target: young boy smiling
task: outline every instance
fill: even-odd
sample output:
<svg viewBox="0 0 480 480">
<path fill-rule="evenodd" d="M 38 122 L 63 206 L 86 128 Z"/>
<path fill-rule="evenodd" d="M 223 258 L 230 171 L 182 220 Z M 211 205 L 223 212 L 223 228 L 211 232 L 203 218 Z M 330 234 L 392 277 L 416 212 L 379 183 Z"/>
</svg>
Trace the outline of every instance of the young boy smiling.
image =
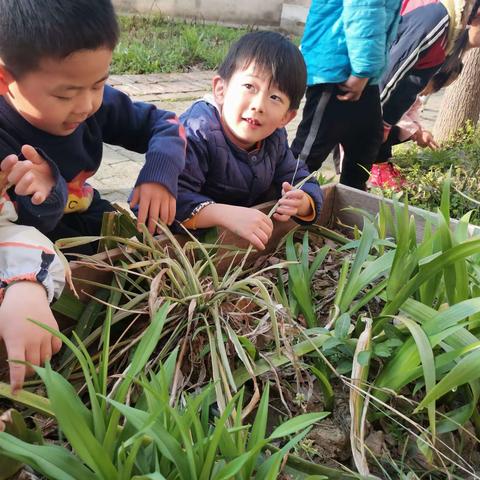
<svg viewBox="0 0 480 480">
<path fill-rule="evenodd" d="M 274 32 L 254 32 L 244 36 L 231 48 L 213 81 L 213 100 L 195 102 L 180 118 L 186 129 L 188 142 L 185 169 L 180 177 L 177 201 L 177 219 L 186 227 L 191 229 L 221 226 L 247 240 L 258 249 L 264 249 L 273 231 L 272 221 L 263 213 L 250 207 L 261 201 L 273 185 L 280 200 L 273 218 L 279 221 L 286 221 L 292 217 L 301 222 L 309 223 L 315 220 L 321 208 L 322 196 L 318 183 L 311 178 L 299 190 L 291 186 L 310 175 L 304 164 L 296 161 L 288 146 L 285 127 L 295 116 L 305 89 L 306 77 L 305 64 L 299 51 L 286 37 Z"/>
<path fill-rule="evenodd" d="M 138 205 L 138 223 L 148 223 L 149 230 L 153 233 L 157 220 L 172 223 L 175 215 L 175 200 L 178 176 L 184 165 L 185 142 L 180 125 L 174 114 L 140 102 L 133 102 L 124 94 L 106 85 L 113 51 L 118 39 L 118 27 L 111 0 L 5 0 L 0 3 L 0 133 L 0 159 L 4 159 L 0 168 L 9 175 L 10 182 L 30 168 L 25 184 L 29 181 L 39 181 L 47 187 L 47 198 L 39 205 L 21 187 L 12 192 L 20 223 L 36 227 L 52 239 L 99 234 L 103 213 L 113 208 L 86 181 L 100 166 L 103 142 L 122 146 L 146 155 L 146 161 L 137 180 L 132 197 L 132 206 Z M 68 193 L 67 203 L 61 192 L 66 189 Z"/>
<path fill-rule="evenodd" d="M 184 165 L 185 141 L 182 128 L 174 114 L 140 102 L 133 102 L 124 94 L 106 85 L 113 51 L 118 39 L 118 27 L 111 0 L 1 0 L 0 5 L 0 162 L 2 186 L 11 187 L 0 197 L 0 338 L 5 344 L 9 360 L 25 360 L 34 365 L 40 365 L 60 349 L 61 342 L 47 331 L 28 321 L 30 317 L 58 329 L 48 303 L 61 292 L 64 282 L 64 269 L 46 235 L 52 239 L 85 235 L 99 236 L 103 212 L 113 209 L 86 181 L 100 166 L 103 142 L 115 144 L 147 155 L 134 189 L 131 206 L 138 204 L 138 223 L 147 223 L 151 232 L 155 230 L 158 218 L 169 224 L 174 220 L 178 176 Z M 21 388 L 25 375 L 32 370 L 20 363 L 10 362 L 10 378 L 13 391 Z M 83 253 L 94 253 L 94 248 L 84 248 Z"/>
</svg>

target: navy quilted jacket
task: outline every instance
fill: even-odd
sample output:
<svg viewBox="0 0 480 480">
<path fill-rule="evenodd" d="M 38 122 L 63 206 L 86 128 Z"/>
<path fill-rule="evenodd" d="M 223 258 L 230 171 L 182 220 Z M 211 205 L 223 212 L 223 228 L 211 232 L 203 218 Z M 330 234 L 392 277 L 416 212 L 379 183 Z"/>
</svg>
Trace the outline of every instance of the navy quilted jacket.
<svg viewBox="0 0 480 480">
<path fill-rule="evenodd" d="M 202 204 L 214 202 L 249 207 L 262 202 L 272 186 L 275 188 L 275 195 L 279 198 L 281 194 L 281 184 L 286 181 L 294 185 L 310 174 L 304 163 L 298 165 L 288 145 L 286 129 L 279 129 L 263 141 L 259 149 L 248 152 L 234 145 L 226 136 L 221 126 L 219 114 L 215 106 L 202 100 L 193 104 L 180 118 L 186 130 L 187 142 L 186 166 L 179 179 L 176 219 L 181 222 L 191 217 L 197 207 Z M 311 179 L 301 188 L 314 199 L 317 216 L 320 211 L 323 199 L 320 188 L 316 180 Z"/>
</svg>

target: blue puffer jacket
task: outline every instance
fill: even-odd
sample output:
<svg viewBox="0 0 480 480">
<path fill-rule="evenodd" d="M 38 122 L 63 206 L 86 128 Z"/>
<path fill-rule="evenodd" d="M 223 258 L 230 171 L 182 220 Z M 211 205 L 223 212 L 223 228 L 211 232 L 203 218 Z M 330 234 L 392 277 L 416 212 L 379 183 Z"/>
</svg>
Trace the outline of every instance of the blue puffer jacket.
<svg viewBox="0 0 480 480">
<path fill-rule="evenodd" d="M 395 37 L 398 23 L 401 0 L 312 0 L 301 45 L 308 72 L 307 85 L 325 83 L 340 83 L 346 80 L 351 74 L 363 78 L 369 78 L 372 85 L 377 83 L 385 67 L 388 49 Z"/>
<path fill-rule="evenodd" d="M 228 140 L 223 130 L 218 112 L 215 106 L 203 100 L 193 104 L 180 118 L 186 129 L 187 141 L 186 166 L 179 178 L 176 219 L 181 222 L 191 217 L 203 206 L 213 202 L 241 206 L 250 207 L 262 201 L 271 187 L 275 187 L 277 197 L 281 196 L 281 186 L 284 181 L 294 185 L 311 174 L 303 162 L 298 163 L 287 144 L 287 135 L 285 129 L 278 129 L 262 142 L 259 149 L 249 152 L 238 147 Z M 323 198 L 318 182 L 312 178 L 301 187 L 313 199 L 317 216 L 321 209 Z M 313 223 L 314 219 L 310 222 L 303 222 L 297 219 L 298 223 Z"/>
</svg>

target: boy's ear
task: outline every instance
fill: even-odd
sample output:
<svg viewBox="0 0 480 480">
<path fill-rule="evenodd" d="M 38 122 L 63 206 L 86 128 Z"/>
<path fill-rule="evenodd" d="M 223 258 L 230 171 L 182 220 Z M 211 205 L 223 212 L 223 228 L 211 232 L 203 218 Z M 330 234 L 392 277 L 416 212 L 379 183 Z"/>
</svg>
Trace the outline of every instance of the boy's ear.
<svg viewBox="0 0 480 480">
<path fill-rule="evenodd" d="M 8 92 L 9 88 L 9 84 L 13 81 L 13 77 L 12 76 L 4 66 L 4 65 L 0 63 L 0 96 L 4 95 Z"/>
<path fill-rule="evenodd" d="M 296 110 L 288 110 L 284 116 L 281 122 L 280 128 L 282 128 L 284 127 L 291 121 L 296 117 L 298 110 L 294 109 Z"/>
<path fill-rule="evenodd" d="M 226 83 L 224 79 L 220 76 L 216 74 L 213 78 L 212 83 L 212 89 L 214 98 L 216 103 L 220 106 L 222 106 L 224 102 L 225 93 L 226 87 Z"/>
</svg>

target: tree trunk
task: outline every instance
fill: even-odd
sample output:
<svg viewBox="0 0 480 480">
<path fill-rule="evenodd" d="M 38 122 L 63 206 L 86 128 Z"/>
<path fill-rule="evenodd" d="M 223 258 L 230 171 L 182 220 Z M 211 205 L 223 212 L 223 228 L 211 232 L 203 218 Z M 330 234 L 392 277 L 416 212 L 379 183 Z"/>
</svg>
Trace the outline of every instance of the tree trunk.
<svg viewBox="0 0 480 480">
<path fill-rule="evenodd" d="M 436 140 L 440 142 L 447 140 L 454 132 L 464 125 L 467 120 L 471 121 L 476 125 L 479 119 L 480 109 L 480 48 L 475 48 L 466 53 L 463 59 L 464 65 L 461 75 L 453 84 L 446 89 L 434 127 L 433 133 Z"/>
</svg>

